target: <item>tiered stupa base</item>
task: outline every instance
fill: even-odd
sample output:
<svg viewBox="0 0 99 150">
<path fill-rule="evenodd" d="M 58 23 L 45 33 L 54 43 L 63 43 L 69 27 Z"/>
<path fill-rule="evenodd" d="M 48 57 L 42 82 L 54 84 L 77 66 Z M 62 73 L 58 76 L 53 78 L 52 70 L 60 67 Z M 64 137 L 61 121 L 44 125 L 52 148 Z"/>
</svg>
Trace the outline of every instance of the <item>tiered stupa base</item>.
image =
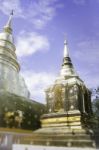
<svg viewBox="0 0 99 150">
<path fill-rule="evenodd" d="M 92 130 L 83 129 L 81 125 L 81 116 L 79 112 L 77 111 L 72 111 L 74 112 L 63 113 L 59 113 L 47 114 L 43 115 L 41 120 L 42 124 L 42 128 L 34 132 L 32 141 L 33 139 L 33 144 L 38 145 L 56 146 L 74 147 L 95 147 L 95 141 L 93 139 L 93 135 L 94 137 Z"/>
<path fill-rule="evenodd" d="M 81 115 L 79 111 L 77 110 L 73 111 L 63 112 L 54 113 L 46 114 L 44 114 L 41 119 L 42 128 L 43 127 L 64 127 L 71 128 L 75 129 L 73 128 L 77 128 L 81 129 L 82 128 L 81 125 Z"/>
<path fill-rule="evenodd" d="M 40 129 L 35 132 L 33 138 L 35 138 L 31 140 L 33 140 L 33 144 L 36 145 L 41 145 L 52 146 L 73 147 L 93 147 L 93 148 L 95 147 L 95 143 L 94 140 L 90 139 L 93 137 L 92 133 L 86 130 L 82 129 L 71 129 L 64 127 L 52 127 L 50 128 L 46 128 L 46 129 L 44 128 Z"/>
</svg>

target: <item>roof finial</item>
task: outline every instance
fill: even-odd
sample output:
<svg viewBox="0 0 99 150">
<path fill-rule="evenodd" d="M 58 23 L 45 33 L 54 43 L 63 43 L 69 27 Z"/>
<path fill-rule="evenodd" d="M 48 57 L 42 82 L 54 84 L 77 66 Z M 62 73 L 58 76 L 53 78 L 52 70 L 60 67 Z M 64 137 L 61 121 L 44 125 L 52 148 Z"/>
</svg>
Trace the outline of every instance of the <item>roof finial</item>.
<svg viewBox="0 0 99 150">
<path fill-rule="evenodd" d="M 4 31 L 11 33 L 12 33 L 12 30 L 11 25 L 13 13 L 15 11 L 12 10 L 10 14 L 10 16 L 8 20 L 8 21 L 4 27 Z"/>
<path fill-rule="evenodd" d="M 68 47 L 68 43 L 66 39 L 66 32 L 64 35 L 65 38 L 64 43 L 64 57 L 69 57 Z"/>
<path fill-rule="evenodd" d="M 11 15 L 13 16 L 14 12 L 13 8 L 10 14 Z"/>
</svg>

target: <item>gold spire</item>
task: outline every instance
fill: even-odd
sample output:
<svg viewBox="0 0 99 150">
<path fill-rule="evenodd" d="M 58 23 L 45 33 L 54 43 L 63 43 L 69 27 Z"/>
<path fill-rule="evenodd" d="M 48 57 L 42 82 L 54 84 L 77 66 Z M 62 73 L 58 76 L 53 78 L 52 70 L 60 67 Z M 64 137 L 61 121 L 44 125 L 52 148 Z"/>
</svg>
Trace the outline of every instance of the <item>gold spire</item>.
<svg viewBox="0 0 99 150">
<path fill-rule="evenodd" d="M 10 14 L 9 18 L 5 26 L 4 27 L 4 31 L 10 33 L 11 35 L 12 31 L 11 25 L 12 21 L 13 11 L 13 9 Z"/>
</svg>

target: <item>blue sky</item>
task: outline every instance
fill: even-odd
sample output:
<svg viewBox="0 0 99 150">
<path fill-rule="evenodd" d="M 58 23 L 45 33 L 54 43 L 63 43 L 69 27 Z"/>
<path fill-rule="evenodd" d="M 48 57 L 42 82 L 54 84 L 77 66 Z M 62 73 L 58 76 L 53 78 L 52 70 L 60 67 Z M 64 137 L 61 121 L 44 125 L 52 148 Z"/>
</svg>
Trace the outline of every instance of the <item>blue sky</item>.
<svg viewBox="0 0 99 150">
<path fill-rule="evenodd" d="M 32 99 L 41 102 L 45 102 L 44 89 L 46 89 L 48 85 L 52 84 L 55 79 L 58 75 L 61 67 L 63 55 L 63 49 L 64 37 L 65 33 L 68 41 L 69 49 L 70 56 L 74 65 L 75 69 L 78 73 L 81 78 L 89 88 L 95 87 L 99 85 L 99 68 L 98 70 L 99 62 L 99 31 L 99 0 L 0 0 L 0 31 L 2 31 L 2 28 L 5 24 L 8 18 L 11 9 L 14 9 L 13 26 L 13 33 L 16 47 L 16 51 L 21 67 L 21 73 L 24 78 L 29 90 L 30 90 Z"/>
</svg>

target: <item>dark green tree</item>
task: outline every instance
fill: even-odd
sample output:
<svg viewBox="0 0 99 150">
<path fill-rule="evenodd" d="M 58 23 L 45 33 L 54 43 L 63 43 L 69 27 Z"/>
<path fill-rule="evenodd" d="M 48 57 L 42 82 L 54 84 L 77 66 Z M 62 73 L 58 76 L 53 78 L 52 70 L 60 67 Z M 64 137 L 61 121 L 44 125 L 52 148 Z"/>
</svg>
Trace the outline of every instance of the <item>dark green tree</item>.
<svg viewBox="0 0 99 150">
<path fill-rule="evenodd" d="M 99 127 L 99 87 L 98 87 L 95 89 L 90 90 L 92 91 L 92 101 L 93 115 L 93 121 L 95 126 L 96 124 L 96 127 Z"/>
</svg>

